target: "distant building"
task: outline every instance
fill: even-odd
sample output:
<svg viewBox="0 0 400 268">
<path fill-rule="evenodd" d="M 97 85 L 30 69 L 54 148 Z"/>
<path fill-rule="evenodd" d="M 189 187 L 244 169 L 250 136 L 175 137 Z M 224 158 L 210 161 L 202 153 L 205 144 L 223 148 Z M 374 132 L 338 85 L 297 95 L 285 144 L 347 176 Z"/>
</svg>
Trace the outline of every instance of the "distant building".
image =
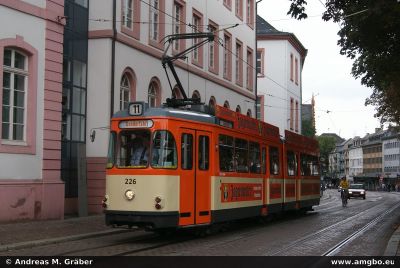
<svg viewBox="0 0 400 268">
<path fill-rule="evenodd" d="M 260 119 L 279 127 L 281 136 L 284 136 L 285 129 L 286 130 L 301 134 L 301 126 L 302 82 L 302 72 L 307 52 L 305 48 L 293 33 L 283 32 L 279 31 L 258 15 L 257 18 L 257 93 L 259 100 Z"/>
<path fill-rule="evenodd" d="M 358 175 L 363 173 L 363 151 L 361 146 L 363 141 L 360 137 L 357 136 L 352 139 L 352 144 L 349 145 L 349 175 L 348 179 L 352 181 L 353 181 L 355 176 L 359 176 Z"/>
<path fill-rule="evenodd" d="M 382 138 L 383 175 L 383 180 L 384 180 L 393 185 L 400 184 L 400 134 L 396 132 L 388 130 L 390 131 L 386 137 Z"/>
</svg>

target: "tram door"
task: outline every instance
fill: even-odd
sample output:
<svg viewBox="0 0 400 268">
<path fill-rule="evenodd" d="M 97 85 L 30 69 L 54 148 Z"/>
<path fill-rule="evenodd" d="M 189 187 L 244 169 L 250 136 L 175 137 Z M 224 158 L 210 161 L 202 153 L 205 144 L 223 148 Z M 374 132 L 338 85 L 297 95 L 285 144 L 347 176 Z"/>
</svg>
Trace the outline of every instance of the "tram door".
<svg viewBox="0 0 400 268">
<path fill-rule="evenodd" d="M 180 202 L 180 214 L 179 225 L 187 225 L 205 223 L 210 222 L 210 156 L 211 134 L 203 131 L 190 129 L 183 129 L 182 127 L 181 132 L 180 149 L 181 147 Z"/>
</svg>

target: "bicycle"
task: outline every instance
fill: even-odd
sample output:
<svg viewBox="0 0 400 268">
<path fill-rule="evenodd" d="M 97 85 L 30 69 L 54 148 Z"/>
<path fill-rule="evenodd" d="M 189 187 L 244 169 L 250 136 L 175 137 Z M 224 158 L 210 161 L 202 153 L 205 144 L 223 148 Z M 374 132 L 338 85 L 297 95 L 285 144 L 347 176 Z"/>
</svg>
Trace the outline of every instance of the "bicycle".
<svg viewBox="0 0 400 268">
<path fill-rule="evenodd" d="M 347 206 L 348 198 L 347 191 L 345 189 L 341 189 L 341 196 L 342 202 L 342 206 L 345 207 Z"/>
</svg>

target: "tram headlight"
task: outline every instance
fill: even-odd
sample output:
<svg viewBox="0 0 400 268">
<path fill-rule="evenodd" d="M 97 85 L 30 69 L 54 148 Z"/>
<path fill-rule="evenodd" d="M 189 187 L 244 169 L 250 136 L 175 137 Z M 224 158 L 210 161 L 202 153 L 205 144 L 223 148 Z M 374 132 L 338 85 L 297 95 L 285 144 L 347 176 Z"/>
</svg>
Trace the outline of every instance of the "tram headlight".
<svg viewBox="0 0 400 268">
<path fill-rule="evenodd" d="M 349 191 L 349 194 L 352 194 L 352 191 Z"/>
<path fill-rule="evenodd" d="M 129 189 L 125 191 L 125 196 L 128 201 L 129 199 L 129 201 L 134 199 L 135 195 L 135 193 L 131 190 Z"/>
<path fill-rule="evenodd" d="M 108 195 L 105 195 L 102 201 L 102 206 L 103 208 L 107 208 L 108 204 Z"/>
<path fill-rule="evenodd" d="M 159 196 L 156 196 L 158 197 L 155 197 L 155 203 L 156 201 L 155 206 L 155 208 L 158 210 L 162 208 L 162 202 L 161 204 L 162 200 L 163 199 Z"/>
</svg>

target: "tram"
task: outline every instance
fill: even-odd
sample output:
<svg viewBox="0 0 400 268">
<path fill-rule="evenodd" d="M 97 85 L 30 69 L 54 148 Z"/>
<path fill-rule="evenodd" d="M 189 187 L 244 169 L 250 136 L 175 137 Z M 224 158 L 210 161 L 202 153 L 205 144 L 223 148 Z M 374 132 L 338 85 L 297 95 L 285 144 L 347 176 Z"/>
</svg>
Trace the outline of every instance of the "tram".
<svg viewBox="0 0 400 268">
<path fill-rule="evenodd" d="M 171 71 L 183 99 L 168 99 L 163 108 L 150 108 L 145 102 L 134 102 L 129 104 L 127 109 L 116 113 L 111 120 L 108 159 L 106 174 L 106 193 L 102 203 L 107 225 L 118 226 L 124 225 L 142 227 L 153 230 L 207 226 L 251 217 L 264 216 L 289 210 L 311 210 L 313 205 L 319 205 L 320 191 L 319 162 L 319 148 L 316 140 L 286 131 L 285 138 L 281 139 L 278 127 L 263 122 L 219 106 L 213 109 L 200 103 L 200 99 L 188 99 L 172 63 L 195 49 L 214 40 L 214 33 L 192 33 L 171 35 L 166 37 L 168 45 L 161 59 L 172 91 L 172 87 L 167 70 L 167 66 Z M 204 40 L 173 56 L 168 56 L 167 51 L 173 41 L 194 38 Z"/>
<path fill-rule="evenodd" d="M 312 210 L 312 206 L 320 204 L 319 152 L 317 140 L 286 131 L 285 138 L 281 138 L 277 127 L 219 106 L 210 112 L 207 106 L 193 105 L 191 109 L 183 109 L 171 107 L 151 108 L 144 102 L 134 102 L 129 104 L 128 109 L 115 114 L 111 120 L 109 149 L 106 176 L 106 192 L 103 202 L 106 224 L 114 226 L 137 226 L 152 230 L 205 226 L 252 217 L 262 217 L 289 210 Z M 135 149 L 142 149 L 139 153 Z"/>
</svg>

